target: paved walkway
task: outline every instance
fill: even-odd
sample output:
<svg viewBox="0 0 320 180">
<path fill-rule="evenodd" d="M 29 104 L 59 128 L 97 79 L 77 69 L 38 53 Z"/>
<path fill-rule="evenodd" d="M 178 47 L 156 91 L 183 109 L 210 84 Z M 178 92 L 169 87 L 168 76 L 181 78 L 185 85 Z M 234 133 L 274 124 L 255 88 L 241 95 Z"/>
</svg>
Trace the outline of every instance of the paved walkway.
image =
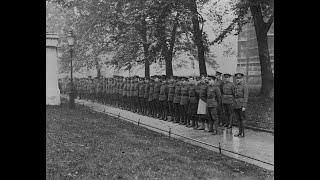
<svg viewBox="0 0 320 180">
<path fill-rule="evenodd" d="M 246 137 L 242 138 L 232 136 L 238 132 L 238 128 L 234 127 L 228 130 L 224 128 L 219 129 L 220 131 L 219 135 L 211 135 L 210 133 L 199 130 L 195 130 L 175 123 L 161 120 L 141 115 L 124 110 L 108 106 L 98 103 L 94 103 L 90 101 L 80 100 L 76 100 L 76 103 L 91 107 L 93 110 L 101 112 L 107 112 L 119 115 L 121 116 L 138 122 L 140 120 L 141 123 L 149 125 L 165 130 L 169 130 L 171 127 L 171 132 L 177 134 L 181 135 L 216 146 L 219 146 L 219 142 L 222 148 L 264 161 L 269 163 L 274 164 L 274 137 L 272 134 L 264 132 L 259 132 L 247 129 L 246 128 L 245 133 Z M 274 170 L 274 166 L 270 165 L 257 161 L 235 154 L 222 150 L 222 153 L 226 155 L 264 168 L 270 170 Z M 218 152 L 220 151 L 216 148 L 212 147 L 174 135 L 171 136 L 198 146 L 199 146 Z M 168 135 L 168 131 L 164 132 L 150 127 L 145 127 L 154 131 Z"/>
</svg>

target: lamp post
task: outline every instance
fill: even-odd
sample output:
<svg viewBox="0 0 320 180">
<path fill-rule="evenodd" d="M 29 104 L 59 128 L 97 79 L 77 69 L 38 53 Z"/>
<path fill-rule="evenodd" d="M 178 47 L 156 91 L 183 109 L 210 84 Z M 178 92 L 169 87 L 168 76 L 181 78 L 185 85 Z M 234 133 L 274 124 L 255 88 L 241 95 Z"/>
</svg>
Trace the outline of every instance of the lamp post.
<svg viewBox="0 0 320 180">
<path fill-rule="evenodd" d="M 73 67 L 72 62 L 73 48 L 75 39 L 72 31 L 69 31 L 67 38 L 68 43 L 70 50 L 70 79 L 71 77 L 70 81 L 70 85 L 69 100 L 69 106 L 70 108 L 74 108 L 75 106 L 74 93 L 73 76 Z"/>
</svg>

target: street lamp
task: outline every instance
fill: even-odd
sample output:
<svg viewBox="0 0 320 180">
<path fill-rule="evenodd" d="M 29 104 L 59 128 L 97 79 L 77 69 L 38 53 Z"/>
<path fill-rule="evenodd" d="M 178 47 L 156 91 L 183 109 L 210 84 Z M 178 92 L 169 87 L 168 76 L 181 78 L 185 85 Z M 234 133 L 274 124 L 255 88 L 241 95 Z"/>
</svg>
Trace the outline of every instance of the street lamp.
<svg viewBox="0 0 320 180">
<path fill-rule="evenodd" d="M 75 93 L 74 95 L 73 77 L 73 71 L 72 60 L 73 50 L 74 42 L 75 40 L 74 35 L 72 31 L 69 31 L 68 36 L 67 34 L 67 39 L 70 50 L 70 79 L 71 77 L 70 81 L 70 85 L 69 100 L 69 104 L 70 108 L 74 108 L 75 106 L 74 97 Z"/>
</svg>

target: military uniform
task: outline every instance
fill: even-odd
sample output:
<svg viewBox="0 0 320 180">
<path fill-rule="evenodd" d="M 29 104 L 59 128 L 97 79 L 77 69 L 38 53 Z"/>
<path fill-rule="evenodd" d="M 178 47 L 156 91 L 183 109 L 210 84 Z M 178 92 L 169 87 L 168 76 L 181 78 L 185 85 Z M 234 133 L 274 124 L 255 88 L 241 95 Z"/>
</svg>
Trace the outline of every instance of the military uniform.
<svg viewBox="0 0 320 180">
<path fill-rule="evenodd" d="M 174 107 L 175 121 L 173 122 L 180 123 L 181 119 L 181 113 L 180 115 L 181 110 L 180 109 L 181 93 L 181 87 L 180 82 L 177 82 L 175 86 L 174 97 L 173 102 L 174 106 L 172 107 Z"/>
<path fill-rule="evenodd" d="M 218 132 L 218 112 L 217 110 L 219 106 L 221 97 L 221 93 L 219 88 L 217 85 L 209 84 L 207 88 L 207 105 L 208 109 L 209 121 L 208 126 L 209 124 L 209 132 L 213 132 L 213 123 L 215 126 L 215 130 L 214 134 L 217 134 Z"/>
<path fill-rule="evenodd" d="M 189 117 L 192 121 L 192 127 L 197 128 L 198 128 L 197 117 L 198 100 L 199 101 L 196 91 L 196 85 L 194 84 L 190 84 L 189 87 L 188 91 L 189 99 L 189 104 L 188 113 Z"/>
<path fill-rule="evenodd" d="M 119 98 L 119 108 L 121 108 L 122 109 L 124 104 L 123 100 L 124 98 L 124 92 L 123 94 L 124 90 L 124 86 L 125 82 L 123 78 L 122 80 L 121 78 L 120 83 Z"/>
<path fill-rule="evenodd" d="M 247 104 L 248 98 L 248 89 L 247 85 L 243 82 L 238 82 L 240 83 L 236 83 L 234 89 L 234 99 L 235 97 L 234 106 L 234 113 L 239 122 L 239 133 L 236 135 L 234 136 L 244 137 L 244 132 L 245 114 L 245 109 Z M 236 78 L 242 78 L 243 76 L 243 74 L 241 73 L 237 73 L 236 76 Z"/>
<path fill-rule="evenodd" d="M 117 107 L 120 108 L 121 107 L 122 93 L 122 80 L 119 76 L 118 81 L 117 96 Z"/>
<path fill-rule="evenodd" d="M 90 86 L 90 100 L 93 100 L 94 99 L 95 91 L 94 81 L 95 80 L 91 79 Z"/>
<path fill-rule="evenodd" d="M 174 115 L 175 117 L 174 104 L 173 102 L 175 90 L 175 83 L 170 81 L 168 85 L 168 98 L 167 100 L 169 113 L 168 113 L 171 117 L 171 121 L 173 121 Z"/>
<path fill-rule="evenodd" d="M 149 100 L 148 102 L 149 98 L 149 94 L 150 86 L 149 82 L 146 81 L 144 87 L 144 104 L 143 109 L 144 115 L 148 115 L 150 113 L 149 108 Z"/>
<path fill-rule="evenodd" d="M 200 99 L 204 101 L 206 101 L 207 91 L 207 84 L 205 82 L 201 82 L 198 87 L 197 89 L 198 91 L 199 100 Z M 198 117 L 198 121 L 201 121 L 201 125 L 203 125 L 197 129 L 199 130 L 205 130 L 205 122 L 207 118 L 207 116 L 205 115 L 199 114 Z"/>
<path fill-rule="evenodd" d="M 154 108 L 154 112 L 156 117 L 159 118 L 160 112 L 160 111 L 163 107 L 160 106 L 159 99 L 160 90 L 161 82 L 157 81 L 159 82 L 155 82 L 154 85 L 153 100 Z"/>
<path fill-rule="evenodd" d="M 150 114 L 153 118 L 155 116 L 154 107 L 153 100 L 154 84 L 155 83 L 151 82 L 149 84 L 149 90 L 148 101 L 149 107 L 148 105 L 149 111 L 149 116 Z"/>
<path fill-rule="evenodd" d="M 168 97 L 168 86 L 166 82 L 167 81 L 163 81 L 160 87 L 159 101 L 161 106 L 161 113 L 160 111 L 161 117 L 159 117 L 163 120 L 167 120 L 168 113 L 169 109 L 167 99 L 168 99 L 167 95 Z"/>
<path fill-rule="evenodd" d="M 135 79 L 133 85 L 134 86 L 133 91 L 133 106 L 134 106 L 133 108 L 134 112 L 138 112 L 139 102 L 138 96 L 139 90 L 139 84 L 137 79 Z"/>
<path fill-rule="evenodd" d="M 224 123 L 223 118 L 223 109 L 222 104 L 220 101 L 218 108 L 217 107 L 218 117 L 218 123 L 221 127 Z M 223 89 L 223 81 L 221 79 L 221 75 L 222 73 L 217 71 L 216 74 L 216 86 L 218 86 L 220 90 L 221 94 Z"/>
<path fill-rule="evenodd" d="M 222 100 L 223 107 L 224 111 L 224 116 L 226 117 L 227 121 L 226 127 L 230 128 L 232 127 L 232 123 L 233 117 L 232 118 L 233 113 L 233 109 L 234 93 L 234 84 L 231 82 L 227 81 L 223 83 Z M 229 77 L 232 75 L 228 74 L 224 74 L 225 77 Z"/>
<path fill-rule="evenodd" d="M 105 87 L 106 86 L 105 90 L 106 88 L 105 95 L 105 103 L 109 105 L 110 103 L 109 96 L 110 98 L 110 80 L 111 82 L 110 78 L 107 78 L 106 83 Z"/>
<path fill-rule="evenodd" d="M 139 80 L 138 87 L 138 96 L 139 108 L 138 112 L 141 114 L 143 114 L 144 97 L 144 91 L 145 83 L 142 81 L 144 80 L 140 81 Z"/>
<path fill-rule="evenodd" d="M 182 121 L 182 124 L 185 125 L 190 126 L 190 123 L 187 115 L 188 109 L 189 100 L 188 91 L 188 86 L 185 82 L 184 84 L 182 84 L 180 91 L 181 92 L 180 109 L 181 110 L 180 113 Z"/>
<path fill-rule="evenodd" d="M 126 108 L 126 104 L 127 92 L 127 81 L 126 79 L 123 83 L 122 92 L 122 108 L 125 109 Z"/>
</svg>

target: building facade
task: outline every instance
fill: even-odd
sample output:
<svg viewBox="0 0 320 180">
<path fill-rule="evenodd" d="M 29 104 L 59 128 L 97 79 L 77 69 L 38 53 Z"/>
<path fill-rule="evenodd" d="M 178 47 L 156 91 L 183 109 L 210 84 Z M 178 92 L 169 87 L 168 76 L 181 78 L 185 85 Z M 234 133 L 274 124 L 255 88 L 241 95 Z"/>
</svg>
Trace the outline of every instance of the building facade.
<svg viewBox="0 0 320 180">
<path fill-rule="evenodd" d="M 260 66 L 258 48 L 256 35 L 255 30 L 253 23 L 247 23 L 243 28 L 241 33 L 238 36 L 238 44 L 237 67 L 237 71 L 240 71 L 244 73 L 246 78 L 247 83 L 253 85 L 261 86 L 261 70 Z M 272 24 L 268 32 L 268 42 L 270 58 L 273 73 L 274 71 L 274 24 Z"/>
</svg>

